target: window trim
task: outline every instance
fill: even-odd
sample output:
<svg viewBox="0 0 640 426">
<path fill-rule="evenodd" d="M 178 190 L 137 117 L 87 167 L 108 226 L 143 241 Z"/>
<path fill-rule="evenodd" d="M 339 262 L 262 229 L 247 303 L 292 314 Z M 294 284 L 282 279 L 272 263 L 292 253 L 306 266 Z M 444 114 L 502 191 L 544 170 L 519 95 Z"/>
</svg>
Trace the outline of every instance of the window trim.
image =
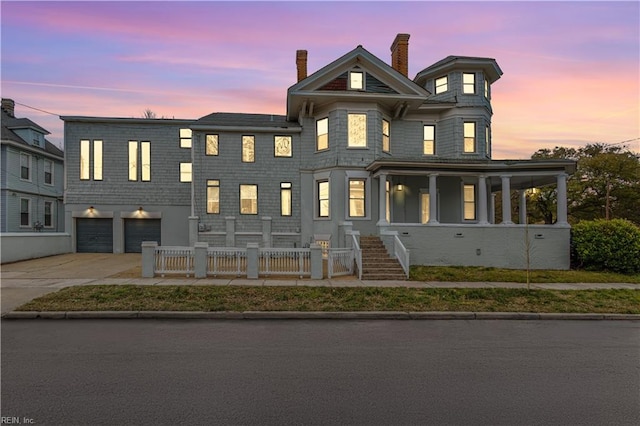
<svg viewBox="0 0 640 426">
<path fill-rule="evenodd" d="M 24 197 L 20 197 L 19 213 L 20 215 L 20 223 L 19 227 L 22 228 L 29 228 L 32 226 L 31 223 L 31 210 L 32 202 L 31 198 Z M 23 213 L 22 209 L 22 205 L 23 201 L 27 201 L 27 209 L 26 213 Z M 28 223 L 27 224 L 23 224 L 22 217 L 23 219 L 23 214 L 26 214 L 27 221 Z"/>
<path fill-rule="evenodd" d="M 206 214 L 220 214 L 220 179 L 207 179 L 206 184 Z M 217 208 L 215 212 L 210 209 L 210 202 L 211 202 L 209 190 L 214 188 L 217 188 Z"/>
<path fill-rule="evenodd" d="M 81 139 L 79 149 L 79 180 L 91 180 L 91 141 L 87 139 Z"/>
<path fill-rule="evenodd" d="M 44 228 L 54 228 L 54 210 L 53 206 L 54 202 L 52 201 L 46 201 L 45 199 L 44 203 L 43 214 L 43 224 Z M 50 215 L 49 213 L 51 223 L 47 226 L 47 216 L 46 212 L 47 208 L 47 205 L 50 205 Z"/>
<path fill-rule="evenodd" d="M 179 131 L 179 144 L 180 148 L 187 149 L 191 149 L 193 144 L 193 134 L 192 129 L 188 128 L 180 128 Z M 189 136 L 183 135 L 183 131 L 187 131 L 189 134 Z"/>
<path fill-rule="evenodd" d="M 477 154 L 477 134 L 476 136 L 477 128 L 477 123 L 474 121 L 464 121 L 463 124 L 463 154 Z M 473 136 L 466 136 L 466 131 L 467 125 L 473 125 Z M 467 148 L 467 139 L 473 139 L 473 151 L 467 151 L 466 146 Z"/>
<path fill-rule="evenodd" d="M 366 91 L 366 75 L 364 71 L 362 70 L 350 70 L 348 73 L 348 89 L 352 91 Z M 351 76 L 354 74 L 360 74 L 362 78 L 361 79 L 361 87 L 353 87 L 352 84 L 352 80 Z"/>
<path fill-rule="evenodd" d="M 437 154 L 436 147 L 436 125 L 434 124 L 423 124 L 423 155 L 426 156 L 434 156 Z M 428 127 L 432 128 L 433 130 L 433 139 L 431 140 L 424 138 L 426 137 L 425 133 Z M 426 151 L 426 143 L 429 141 L 433 142 L 432 143 L 432 152 L 428 153 Z"/>
<path fill-rule="evenodd" d="M 330 149 L 329 130 L 329 116 L 316 120 L 316 152 L 326 151 Z M 320 134 L 318 126 L 322 122 L 326 122 L 326 133 Z M 320 148 L 320 137 L 326 135 L 326 147 Z"/>
<path fill-rule="evenodd" d="M 388 153 L 392 152 L 391 151 L 390 142 L 390 121 L 384 118 L 382 120 L 382 127 L 381 131 L 382 135 L 382 151 Z M 387 125 L 387 132 L 385 135 L 385 122 Z M 385 150 L 385 145 L 386 145 L 386 149 Z M 385 143 L 386 140 L 386 144 Z"/>
<path fill-rule="evenodd" d="M 347 217 L 350 219 L 364 219 L 368 218 L 369 214 L 369 209 L 367 205 L 368 203 L 369 197 L 367 197 L 367 191 L 369 190 L 369 186 L 367 183 L 369 179 L 366 177 L 351 177 L 347 176 Z M 351 183 L 354 182 L 363 182 L 363 193 L 362 198 L 358 198 L 352 197 L 352 190 Z M 351 200 L 361 200 L 363 205 L 363 215 L 353 215 L 351 209 Z"/>
<path fill-rule="evenodd" d="M 484 95 L 485 99 L 489 100 L 490 98 L 490 85 L 487 79 L 486 80 L 486 76 L 484 76 Z"/>
<path fill-rule="evenodd" d="M 191 162 L 180 162 L 179 169 L 179 182 L 184 183 L 191 183 L 193 179 L 193 175 L 192 164 Z M 189 165 L 190 170 L 189 171 L 189 178 L 188 180 L 184 179 L 183 181 L 183 176 L 185 176 L 187 172 L 183 170 L 183 166 L 187 167 L 185 165 Z"/>
<path fill-rule="evenodd" d="M 274 135 L 274 157 L 277 158 L 291 158 L 293 155 L 293 139 L 291 135 Z M 278 151 L 278 138 L 288 138 L 288 144 L 289 142 L 288 150 L 288 154 L 279 154 Z"/>
<path fill-rule="evenodd" d="M 219 156 L 219 143 L 220 141 L 219 134 L 205 134 L 205 155 L 208 156 Z M 211 137 L 215 136 L 216 143 L 215 144 L 215 153 L 211 153 L 209 150 L 209 139 L 210 135 Z"/>
<path fill-rule="evenodd" d="M 330 180 L 328 177 L 321 179 L 316 179 L 314 187 L 315 197 L 315 203 L 316 205 L 314 210 L 316 219 L 331 219 L 331 187 Z M 327 205 L 327 214 L 322 216 L 321 212 L 321 201 L 325 200 L 320 198 L 320 185 L 325 183 L 327 184 L 327 199 L 326 197 Z"/>
<path fill-rule="evenodd" d="M 44 184 L 50 186 L 54 186 L 55 183 L 54 178 L 54 168 L 55 166 L 53 161 L 48 159 L 44 159 L 43 166 L 43 180 Z M 47 164 L 51 164 L 50 169 L 49 175 L 50 177 L 50 182 L 47 182 Z"/>
<path fill-rule="evenodd" d="M 139 141 L 129 140 L 128 143 L 128 182 L 135 182 L 139 180 L 138 178 L 139 174 L 138 172 L 139 168 Z"/>
<path fill-rule="evenodd" d="M 242 141 L 241 162 L 244 163 L 255 163 L 255 135 L 242 135 Z M 245 137 L 246 139 L 247 137 L 246 142 L 250 141 L 252 146 L 251 159 L 249 160 L 245 160 Z"/>
<path fill-rule="evenodd" d="M 436 95 L 439 94 L 444 93 L 448 91 L 448 75 L 445 75 L 434 79 L 434 91 Z M 444 80 L 444 83 L 442 83 L 442 80 Z M 441 82 L 440 84 L 437 82 Z"/>
<path fill-rule="evenodd" d="M 364 112 L 347 112 L 347 149 L 368 149 L 368 137 L 367 133 L 368 127 L 368 115 L 366 111 Z M 350 116 L 364 116 L 364 146 L 360 145 L 351 145 L 350 134 Z"/>
<path fill-rule="evenodd" d="M 487 125 L 485 125 L 485 154 L 489 159 L 491 156 L 491 134 L 490 127 L 487 123 Z"/>
<path fill-rule="evenodd" d="M 93 162 L 93 181 L 103 181 L 103 160 L 104 162 L 103 153 L 103 139 L 98 139 L 93 141 L 92 145 L 93 149 L 93 154 L 92 158 Z M 100 167 L 96 167 L 97 164 Z"/>
<path fill-rule="evenodd" d="M 239 190 L 238 194 L 239 200 L 239 214 L 244 215 L 255 216 L 259 214 L 259 206 L 258 202 L 259 198 L 259 189 L 257 184 L 239 184 Z M 249 213 L 243 213 L 242 210 L 242 187 L 244 186 L 251 187 L 255 187 L 256 198 L 255 199 L 255 212 Z"/>
<path fill-rule="evenodd" d="M 291 217 L 293 214 L 292 206 L 293 207 L 292 199 L 293 195 L 292 186 L 293 186 L 292 182 L 280 182 L 280 216 L 285 217 Z M 288 192 L 288 214 L 285 214 L 283 207 L 284 207 L 284 194 Z"/>
<path fill-rule="evenodd" d="M 32 180 L 33 173 L 32 172 L 33 156 L 27 153 L 21 152 L 20 155 L 20 180 L 22 181 L 31 182 Z M 22 163 L 23 158 L 26 158 L 27 164 L 26 169 L 28 177 L 24 178 L 22 172 L 23 168 L 25 168 Z"/>
<path fill-rule="evenodd" d="M 352 170 L 347 170 L 345 173 L 345 183 L 344 206 L 345 204 L 344 216 L 350 220 L 371 220 L 372 209 L 371 205 L 372 201 L 372 187 L 373 187 L 370 173 L 366 171 Z M 351 200 L 350 195 L 350 181 L 357 180 L 364 181 L 364 216 L 351 216 L 350 202 Z"/>
<path fill-rule="evenodd" d="M 477 214 L 478 216 L 477 209 L 478 205 L 477 204 L 477 185 L 474 183 L 462 183 L 462 220 L 465 222 L 472 222 L 477 221 Z M 466 209 L 467 205 L 473 205 L 473 218 L 466 218 Z M 473 200 L 467 200 L 466 195 L 466 189 L 469 187 L 473 188 Z"/>
<path fill-rule="evenodd" d="M 467 95 L 476 95 L 476 74 L 471 72 L 463 72 L 462 75 L 462 94 Z M 465 82 L 465 76 L 470 76 L 473 80 L 471 83 Z M 467 92 L 466 89 L 470 87 L 472 90 L 472 92 Z"/>
</svg>

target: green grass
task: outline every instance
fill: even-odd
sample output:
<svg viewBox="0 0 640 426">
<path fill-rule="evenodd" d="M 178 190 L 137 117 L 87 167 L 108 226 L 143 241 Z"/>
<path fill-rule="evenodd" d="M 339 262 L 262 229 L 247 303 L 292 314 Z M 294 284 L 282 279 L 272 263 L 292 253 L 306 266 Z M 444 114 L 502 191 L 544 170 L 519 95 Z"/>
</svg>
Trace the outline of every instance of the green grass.
<svg viewBox="0 0 640 426">
<path fill-rule="evenodd" d="M 426 266 L 412 266 L 410 272 L 410 279 L 414 281 L 447 281 L 470 282 L 514 282 L 525 283 L 527 278 L 526 271 L 522 270 L 480 267 L 448 267 Z M 530 283 L 640 283 L 640 274 L 628 275 L 614 273 L 577 270 L 530 270 Z"/>
<path fill-rule="evenodd" d="M 553 312 L 576 313 L 583 312 L 640 314 L 640 290 L 621 289 L 601 290 L 534 290 L 505 288 L 459 289 L 434 288 L 428 289 L 413 288 L 347 287 L 259 287 L 213 286 L 170 286 L 97 285 L 70 287 L 38 298 L 17 309 L 23 311 L 145 311 L 149 310 L 162 311 L 458 311 L 481 312 Z"/>
</svg>

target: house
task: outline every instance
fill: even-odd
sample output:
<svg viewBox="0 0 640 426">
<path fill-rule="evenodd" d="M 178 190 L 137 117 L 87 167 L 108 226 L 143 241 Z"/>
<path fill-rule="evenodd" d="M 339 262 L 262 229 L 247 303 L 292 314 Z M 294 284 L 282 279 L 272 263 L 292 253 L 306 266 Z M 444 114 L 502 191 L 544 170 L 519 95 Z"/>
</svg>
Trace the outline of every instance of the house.
<svg viewBox="0 0 640 426">
<path fill-rule="evenodd" d="M 64 153 L 45 138 L 49 132 L 28 118 L 15 118 L 15 100 L 3 98 L 1 102 L 1 162 L 0 229 L 1 233 L 22 233 L 38 231 L 47 232 L 64 232 L 63 180 L 64 176 Z"/>
<path fill-rule="evenodd" d="M 230 248 L 258 242 L 263 247 L 305 247 L 314 242 L 326 247 L 345 247 L 351 232 L 397 239 L 410 250 L 411 264 L 436 265 L 479 265 L 501 267 L 568 268 L 570 228 L 566 219 L 566 178 L 575 171 L 575 162 L 563 160 L 492 160 L 492 89 L 503 73 L 495 59 L 451 55 L 420 71 L 413 80 L 408 77 L 408 34 L 398 34 L 391 47 L 391 66 L 360 46 L 311 74 L 307 73 L 307 50 L 296 51 L 297 82 L 287 90 L 286 115 L 230 113 L 213 113 L 196 120 L 159 120 L 83 117 L 61 117 L 65 122 L 65 151 L 67 156 L 66 223 L 74 236 L 75 251 L 139 251 L 140 241 L 152 240 L 164 245 L 192 245 L 197 241 Z M 556 183 L 558 190 L 558 222 L 553 225 L 526 225 L 526 217 L 512 218 L 510 192 Z M 502 222 L 495 223 L 495 193 L 502 193 Z"/>
</svg>

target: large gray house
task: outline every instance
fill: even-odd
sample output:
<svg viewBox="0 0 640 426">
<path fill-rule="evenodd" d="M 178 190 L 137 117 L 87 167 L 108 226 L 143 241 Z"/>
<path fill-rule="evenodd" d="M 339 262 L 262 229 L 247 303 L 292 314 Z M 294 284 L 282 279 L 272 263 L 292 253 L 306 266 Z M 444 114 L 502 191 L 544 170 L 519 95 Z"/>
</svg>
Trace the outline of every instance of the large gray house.
<svg viewBox="0 0 640 426">
<path fill-rule="evenodd" d="M 45 138 L 49 132 L 28 118 L 15 118 L 15 100 L 3 98 L 1 116 L 1 159 L 0 232 L 9 233 L 42 231 L 47 232 L 64 232 L 63 180 L 64 176 L 64 153 Z"/>
<path fill-rule="evenodd" d="M 391 66 L 359 46 L 314 73 L 307 74 L 307 51 L 296 51 L 297 81 L 286 92 L 287 115 L 213 113 L 196 120 L 108 118 L 65 116 L 66 186 L 65 190 L 66 224 L 73 237 L 74 251 L 140 252 L 140 242 L 150 240 L 166 246 L 191 245 L 198 241 L 217 246 L 244 246 L 252 242 L 268 247 L 304 247 L 315 242 L 327 247 L 344 247 L 346 231 L 354 230 L 365 236 L 395 233 L 411 253 L 411 264 L 524 267 L 528 258 L 533 268 L 568 268 L 570 228 L 566 219 L 566 177 L 576 169 L 573 161 L 491 160 L 492 90 L 503 73 L 494 58 L 449 56 L 420 71 L 413 79 L 408 78 L 408 34 L 398 34 L 391 47 Z M 558 189 L 558 222 L 553 225 L 525 225 L 527 218 L 512 218 L 510 191 L 527 189 L 555 183 Z M 495 195 L 502 192 L 502 222 L 495 223 Z"/>
</svg>

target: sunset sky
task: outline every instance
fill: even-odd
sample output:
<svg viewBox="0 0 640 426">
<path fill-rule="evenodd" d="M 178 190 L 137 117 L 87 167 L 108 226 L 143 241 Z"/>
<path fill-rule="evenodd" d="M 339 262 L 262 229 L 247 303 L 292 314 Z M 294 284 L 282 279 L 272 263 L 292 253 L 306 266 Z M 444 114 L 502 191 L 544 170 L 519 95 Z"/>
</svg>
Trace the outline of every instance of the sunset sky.
<svg viewBox="0 0 640 426">
<path fill-rule="evenodd" d="M 141 117 L 145 109 L 152 109 L 159 117 L 196 119 L 214 112 L 233 112 L 285 114 L 287 88 L 296 83 L 295 51 L 307 49 L 309 74 L 360 45 L 389 64 L 390 48 L 396 33 L 409 33 L 409 77 L 450 54 L 495 58 L 505 74 L 492 87 L 494 158 L 528 158 L 535 150 L 557 146 L 577 147 L 596 142 L 611 143 L 626 141 L 629 149 L 640 151 L 640 2 L 376 2 L 214 2 L 1 2 L 1 89 L 3 97 L 55 115 L 16 105 L 16 116 L 30 118 L 50 131 L 49 140 L 60 146 L 63 142 L 63 124 L 58 115 Z"/>
</svg>

